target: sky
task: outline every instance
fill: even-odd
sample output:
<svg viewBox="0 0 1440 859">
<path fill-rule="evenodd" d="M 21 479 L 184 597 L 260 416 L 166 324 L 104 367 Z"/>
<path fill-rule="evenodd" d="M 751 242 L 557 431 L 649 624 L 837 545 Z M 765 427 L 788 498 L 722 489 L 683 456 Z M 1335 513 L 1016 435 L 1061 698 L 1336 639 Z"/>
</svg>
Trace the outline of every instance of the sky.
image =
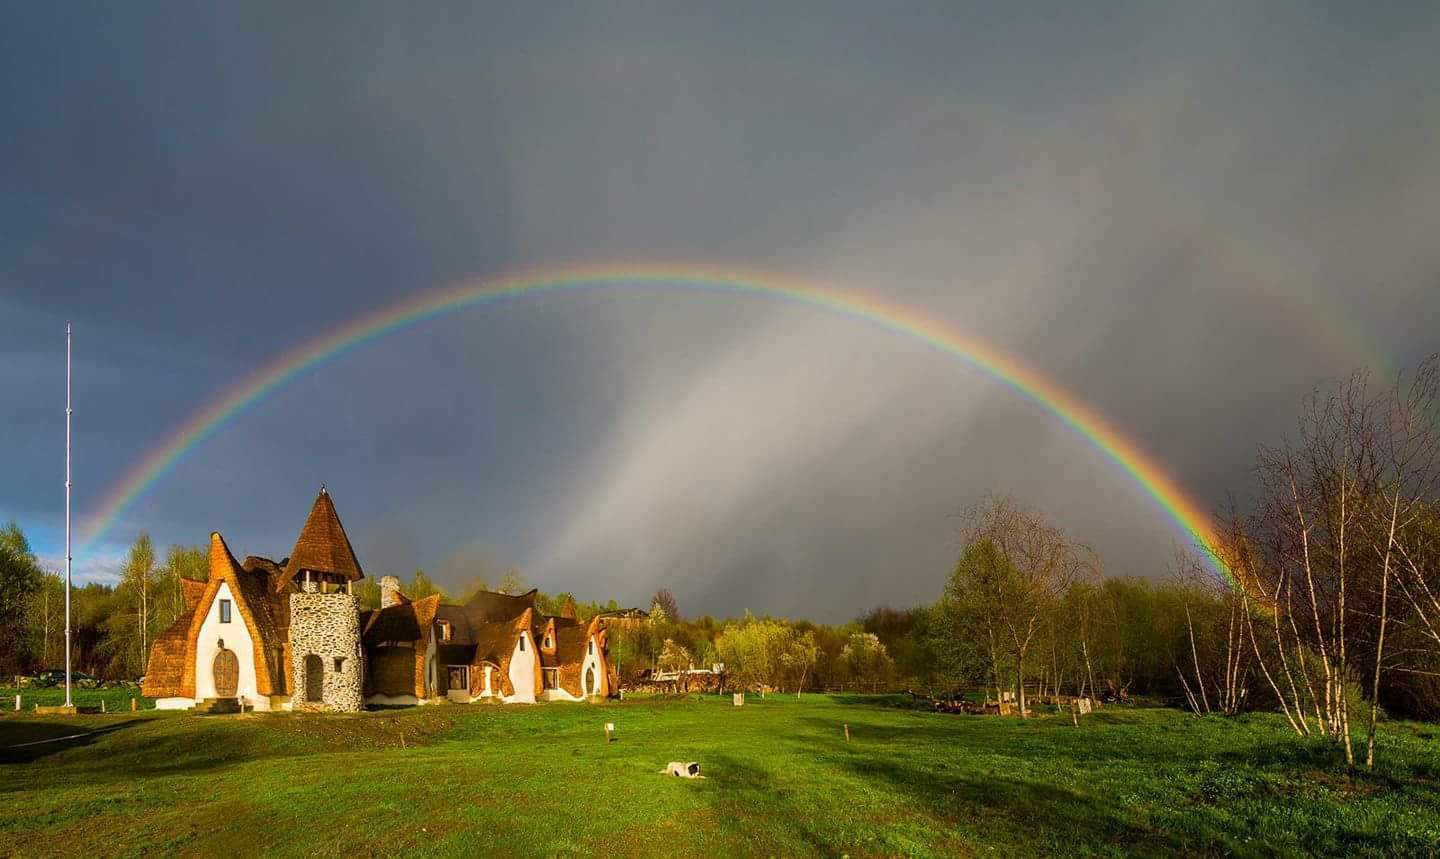
<svg viewBox="0 0 1440 859">
<path fill-rule="evenodd" d="M 1336 4 L 673 4 L 620 2 L 564 8 L 547 4 L 5 4 L 0 69 L 0 520 L 16 519 L 50 566 L 63 559 L 64 326 L 74 323 L 74 502 L 79 580 L 112 581 L 129 542 L 144 528 L 161 544 L 201 544 L 218 529 L 239 555 L 287 556 L 319 486 L 326 483 L 369 576 L 425 569 L 450 588 L 513 564 L 532 586 L 643 607 L 658 587 L 670 587 L 686 614 L 770 613 L 840 622 L 876 604 L 906 606 L 935 600 L 960 548 L 960 513 L 991 494 L 1010 495 L 1096 547 L 1108 574 L 1160 577 L 1185 535 L 1132 479 L 1051 413 L 960 360 L 877 325 L 766 297 L 654 288 L 533 296 L 459 310 L 367 342 L 290 380 L 216 429 L 97 536 L 85 530 L 116 483 L 193 414 L 278 357 L 354 320 L 445 287 L 510 271 L 626 260 L 772 273 L 904 307 L 994 349 L 1056 383 L 1130 438 L 1208 510 L 1248 498 L 1256 446 L 1285 438 L 1307 393 L 1361 369 L 1387 379 L 1440 347 L 1440 7 Z"/>
</svg>

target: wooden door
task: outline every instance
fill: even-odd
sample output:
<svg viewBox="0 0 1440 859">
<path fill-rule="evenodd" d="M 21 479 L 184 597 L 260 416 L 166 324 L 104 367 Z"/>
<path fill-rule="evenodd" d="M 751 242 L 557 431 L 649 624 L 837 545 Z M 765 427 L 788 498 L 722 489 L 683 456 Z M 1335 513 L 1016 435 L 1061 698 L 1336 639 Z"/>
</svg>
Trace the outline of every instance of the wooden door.
<svg viewBox="0 0 1440 859">
<path fill-rule="evenodd" d="M 212 666 L 214 683 L 217 697 L 222 698 L 236 698 L 238 686 L 238 659 L 234 651 L 222 648 L 217 652 Z"/>
<path fill-rule="evenodd" d="M 324 685 L 324 662 L 318 655 L 311 654 L 306 656 L 304 663 L 305 673 L 305 700 L 311 702 L 321 702 L 325 699 L 323 695 Z"/>
</svg>

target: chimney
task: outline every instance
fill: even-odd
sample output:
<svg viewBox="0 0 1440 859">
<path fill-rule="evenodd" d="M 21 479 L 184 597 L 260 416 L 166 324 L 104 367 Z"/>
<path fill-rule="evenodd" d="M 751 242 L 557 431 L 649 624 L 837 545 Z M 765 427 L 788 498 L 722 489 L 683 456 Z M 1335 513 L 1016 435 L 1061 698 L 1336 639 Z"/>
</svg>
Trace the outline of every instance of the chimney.
<svg viewBox="0 0 1440 859">
<path fill-rule="evenodd" d="M 397 577 L 388 575 L 381 578 L 379 583 L 381 596 L 380 601 L 380 607 L 384 608 L 398 604 L 401 584 Z"/>
</svg>

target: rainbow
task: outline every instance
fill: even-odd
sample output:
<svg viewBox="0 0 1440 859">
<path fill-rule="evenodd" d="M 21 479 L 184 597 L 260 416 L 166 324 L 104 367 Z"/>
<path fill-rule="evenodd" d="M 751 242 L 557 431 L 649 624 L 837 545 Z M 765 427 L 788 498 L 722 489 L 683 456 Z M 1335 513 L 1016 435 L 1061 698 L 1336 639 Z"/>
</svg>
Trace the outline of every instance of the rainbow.
<svg viewBox="0 0 1440 859">
<path fill-rule="evenodd" d="M 832 312 L 921 342 L 966 363 L 1006 385 L 1056 417 L 1132 478 L 1161 508 L 1189 540 L 1205 550 L 1217 572 L 1227 572 L 1210 548 L 1218 544 L 1211 516 L 1171 478 L 1157 462 L 1092 409 L 1038 373 L 989 346 L 954 330 L 943 322 L 874 296 L 825 287 L 773 273 L 685 264 L 640 263 L 529 270 L 432 290 L 346 323 L 325 336 L 302 345 L 257 370 L 210 402 L 149 452 L 102 499 L 97 512 L 89 519 L 83 551 L 88 551 L 146 491 L 163 479 L 188 452 L 246 409 L 307 370 L 386 335 L 460 309 L 511 299 L 602 290 L 637 289 L 686 290 L 784 300 Z"/>
</svg>

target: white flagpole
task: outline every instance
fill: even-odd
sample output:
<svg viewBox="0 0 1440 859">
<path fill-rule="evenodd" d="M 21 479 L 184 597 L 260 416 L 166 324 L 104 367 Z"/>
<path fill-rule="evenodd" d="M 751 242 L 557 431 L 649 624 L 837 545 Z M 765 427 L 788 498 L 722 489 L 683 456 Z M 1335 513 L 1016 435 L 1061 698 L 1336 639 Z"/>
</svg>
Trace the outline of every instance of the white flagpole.
<svg viewBox="0 0 1440 859">
<path fill-rule="evenodd" d="M 71 664 L 72 660 L 71 647 L 71 568 L 72 564 L 71 549 L 71 357 L 71 326 L 67 322 L 66 424 L 65 506 L 65 549 L 66 571 L 65 594 L 65 707 L 73 707 L 71 692 Z"/>
</svg>

